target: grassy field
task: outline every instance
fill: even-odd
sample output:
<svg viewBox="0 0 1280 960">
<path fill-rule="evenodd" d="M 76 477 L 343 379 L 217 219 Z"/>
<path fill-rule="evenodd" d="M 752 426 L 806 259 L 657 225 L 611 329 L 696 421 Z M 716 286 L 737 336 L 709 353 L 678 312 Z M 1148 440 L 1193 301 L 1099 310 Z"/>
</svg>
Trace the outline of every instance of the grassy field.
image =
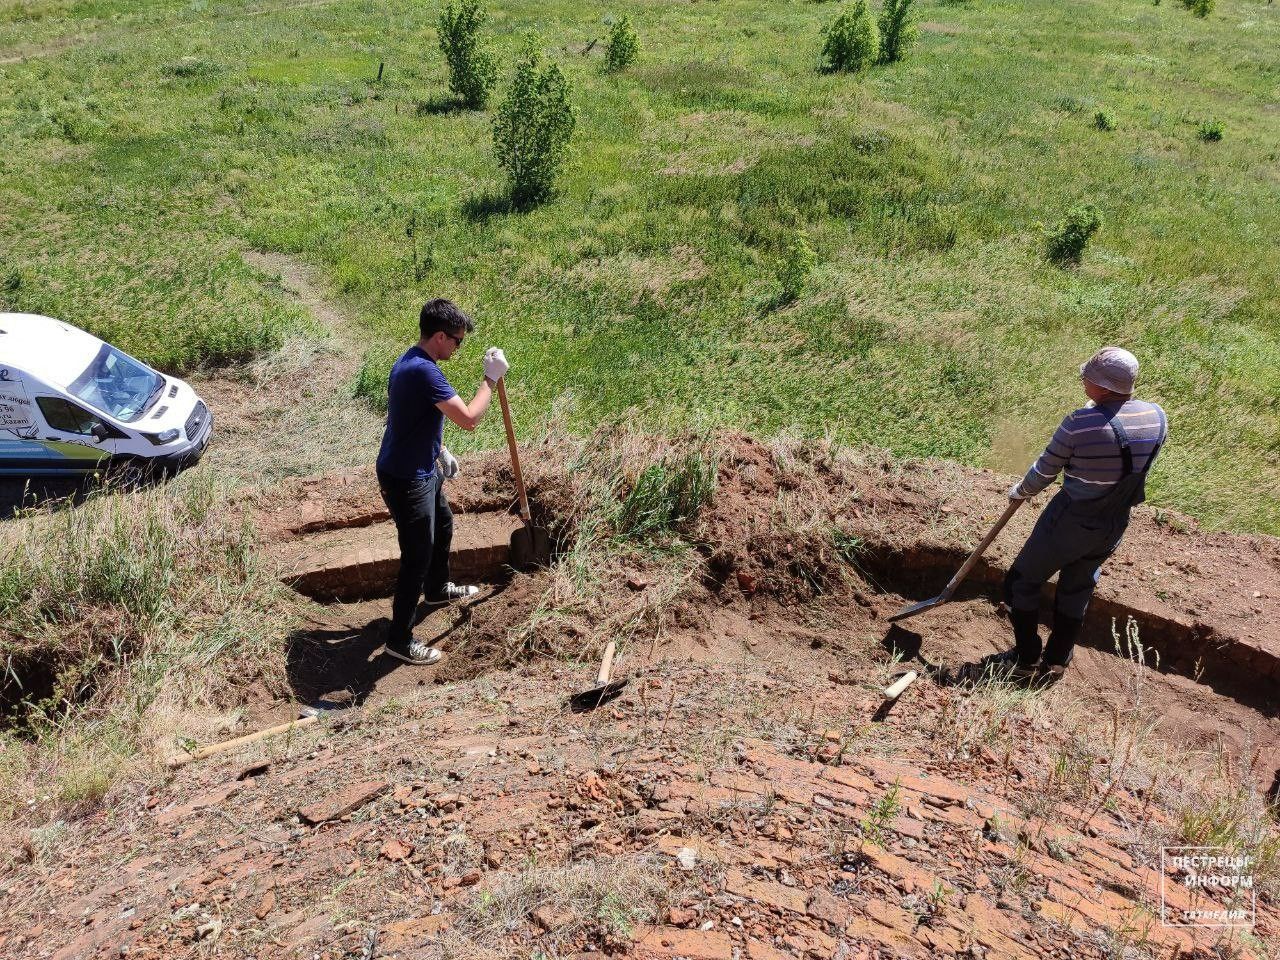
<svg viewBox="0 0 1280 960">
<path fill-rule="evenodd" d="M 1145 361 L 1145 394 L 1170 410 L 1174 440 L 1152 480 L 1152 499 L 1226 528 L 1280 531 L 1280 73 L 1280 7 L 1261 0 L 1223 0 L 1202 20 L 1174 0 L 985 0 L 921 3 L 922 40 L 905 62 L 858 77 L 819 74 L 820 31 L 838 5 L 752 0 L 672 4 L 494 1 L 490 30 L 505 59 L 535 27 L 572 81 L 580 113 L 571 168 L 556 201 L 526 214 L 503 213 L 487 113 L 451 110 L 434 27 L 440 4 L 379 0 L 124 2 L 120 0 L 7 0 L 0 10 L 0 303 L 69 318 L 164 367 L 185 369 L 270 351 L 305 320 L 279 289 L 240 260 L 244 248 L 282 251 L 318 265 L 369 332 L 368 375 L 378 384 L 392 356 L 415 337 L 416 308 L 428 295 L 452 296 L 482 324 L 450 372 L 468 396 L 484 345 L 504 345 L 525 420 L 555 415 L 580 428 L 617 414 L 658 429 L 699 422 L 817 435 L 1021 471 L 1080 393 L 1075 366 L 1103 342 L 1127 344 Z M 1081 200 L 1098 204 L 1105 222 L 1077 271 L 1046 263 L 1043 230 Z M 798 230 L 807 232 L 819 265 L 797 302 L 777 309 L 777 264 Z M 630 13 L 643 45 L 638 65 L 615 77 L 600 67 L 610 18 Z M 1222 142 L 1199 140 L 1203 121 L 1222 123 Z M 499 443 L 499 425 L 455 445 Z M 1099 109 L 1114 117 L 1114 131 L 1094 126 Z"/>
</svg>

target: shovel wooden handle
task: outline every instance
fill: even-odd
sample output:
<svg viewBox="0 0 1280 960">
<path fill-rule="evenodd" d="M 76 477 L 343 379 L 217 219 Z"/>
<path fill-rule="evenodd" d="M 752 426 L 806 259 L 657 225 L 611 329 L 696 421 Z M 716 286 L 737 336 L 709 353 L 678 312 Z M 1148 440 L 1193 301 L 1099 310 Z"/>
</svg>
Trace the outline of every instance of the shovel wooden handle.
<svg viewBox="0 0 1280 960">
<path fill-rule="evenodd" d="M 497 388 L 518 495 L 519 501 L 520 516 L 526 525 L 531 525 L 531 514 L 528 503 L 527 494 L 520 465 L 514 430 L 505 388 L 505 376 L 497 381 Z"/>
<path fill-rule="evenodd" d="M 972 552 L 941 593 L 940 598 L 944 601 L 950 597 L 965 579 L 981 557 L 1024 501 L 1020 500 L 1011 500 L 1003 513 L 985 537 Z"/>
<path fill-rule="evenodd" d="M 887 700 L 897 699 L 917 678 L 919 674 L 915 671 L 910 671 L 901 677 L 883 692 L 883 697 Z"/>
<path fill-rule="evenodd" d="M 318 715 L 312 715 L 284 723 L 227 741 L 220 742 L 168 760 L 166 766 L 172 769 L 270 737 L 285 732 L 301 729 L 313 724 L 319 719 Z"/>
<path fill-rule="evenodd" d="M 604 653 L 600 670 L 598 676 L 598 686 L 605 686 L 610 682 L 612 671 L 613 662 L 616 650 L 616 642 L 611 640 L 607 644 Z"/>
</svg>

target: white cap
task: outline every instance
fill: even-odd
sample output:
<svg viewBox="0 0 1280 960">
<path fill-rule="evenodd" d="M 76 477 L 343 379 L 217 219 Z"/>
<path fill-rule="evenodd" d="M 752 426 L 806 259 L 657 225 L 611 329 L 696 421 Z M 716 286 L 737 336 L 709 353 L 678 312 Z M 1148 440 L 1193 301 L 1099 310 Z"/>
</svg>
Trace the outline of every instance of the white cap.
<svg viewBox="0 0 1280 960">
<path fill-rule="evenodd" d="M 1091 383 L 1118 394 L 1133 394 L 1139 368 L 1138 359 L 1130 352 L 1122 348 L 1109 346 L 1097 351 L 1080 369 L 1081 376 Z"/>
</svg>

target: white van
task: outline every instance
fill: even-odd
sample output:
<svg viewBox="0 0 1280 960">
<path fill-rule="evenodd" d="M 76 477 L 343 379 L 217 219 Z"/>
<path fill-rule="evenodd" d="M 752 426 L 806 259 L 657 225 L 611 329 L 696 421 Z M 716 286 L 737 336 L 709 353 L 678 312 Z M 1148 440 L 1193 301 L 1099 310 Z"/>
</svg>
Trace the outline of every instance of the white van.
<svg viewBox="0 0 1280 960">
<path fill-rule="evenodd" d="M 114 470 L 174 473 L 198 461 L 212 434 L 212 417 L 206 405 L 184 381 L 163 375 L 94 336 L 67 323 L 34 314 L 0 313 L 0 477 L 69 477 Z"/>
</svg>

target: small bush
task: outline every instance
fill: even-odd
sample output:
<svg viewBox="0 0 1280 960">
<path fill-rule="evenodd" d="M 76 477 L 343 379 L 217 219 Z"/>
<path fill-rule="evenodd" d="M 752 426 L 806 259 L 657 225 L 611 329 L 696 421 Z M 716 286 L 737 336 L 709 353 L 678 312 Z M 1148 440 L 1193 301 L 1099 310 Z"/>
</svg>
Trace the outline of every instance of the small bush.
<svg viewBox="0 0 1280 960">
<path fill-rule="evenodd" d="M 889 64 L 900 61 L 917 38 L 918 32 L 911 11 L 912 0 L 884 0 L 879 20 L 879 30 L 881 43 L 878 63 Z"/>
<path fill-rule="evenodd" d="M 799 232 L 788 246 L 785 256 L 779 265 L 778 276 L 781 287 L 780 305 L 793 302 L 800 296 L 816 262 L 816 256 L 804 232 Z"/>
<path fill-rule="evenodd" d="M 222 67 L 216 63 L 191 56 L 187 56 L 176 62 L 166 64 L 161 67 L 161 71 L 165 76 L 181 79 L 191 79 L 198 80 L 207 79 L 216 75 L 222 71 Z"/>
<path fill-rule="evenodd" d="M 1061 266 L 1080 264 L 1085 247 L 1093 235 L 1100 227 L 1102 222 L 1100 212 L 1094 204 L 1080 204 L 1071 208 L 1064 219 L 1047 235 L 1047 256 L 1050 261 Z"/>
<path fill-rule="evenodd" d="M 864 0 L 855 0 L 851 7 L 842 13 L 826 28 L 821 67 L 823 72 L 860 72 L 876 62 L 880 53 L 880 39 L 879 32 Z"/>
<path fill-rule="evenodd" d="M 555 181 L 567 155 L 568 144 L 576 125 L 576 111 L 569 101 L 570 85 L 556 64 L 543 65 L 536 37 L 530 41 L 517 65 L 513 80 L 493 122 L 494 147 L 498 162 L 507 174 L 512 202 L 520 208 L 541 202 L 553 194 Z"/>
<path fill-rule="evenodd" d="M 1109 112 L 1105 110 L 1099 110 L 1094 115 L 1093 122 L 1093 126 L 1097 129 L 1104 131 L 1114 131 L 1116 128 L 1116 122 L 1114 116 Z"/>
<path fill-rule="evenodd" d="M 629 16 L 624 16 L 613 25 L 609 37 L 605 60 L 607 69 L 612 72 L 622 71 L 637 59 L 639 48 L 638 38 Z"/>
<path fill-rule="evenodd" d="M 1194 13 L 1197 17 L 1206 18 L 1212 11 L 1216 0 L 1184 0 L 1184 5 Z"/>
<path fill-rule="evenodd" d="M 457 5 L 450 0 L 441 11 L 438 23 L 439 45 L 448 65 L 450 89 L 467 108 L 484 109 L 497 76 L 496 63 L 479 32 L 489 17 L 477 0 L 461 0 Z"/>
<path fill-rule="evenodd" d="M 1214 121 L 1205 121 L 1200 124 L 1197 131 L 1197 138 L 1204 142 L 1220 142 L 1223 138 L 1223 128 L 1220 122 Z"/>
<path fill-rule="evenodd" d="M 711 497 L 715 487 L 717 467 L 713 461 L 700 453 L 692 453 L 681 458 L 650 464 L 638 475 L 631 490 L 622 500 L 613 519 L 614 530 L 623 538 L 646 539 L 687 528 Z"/>
</svg>

